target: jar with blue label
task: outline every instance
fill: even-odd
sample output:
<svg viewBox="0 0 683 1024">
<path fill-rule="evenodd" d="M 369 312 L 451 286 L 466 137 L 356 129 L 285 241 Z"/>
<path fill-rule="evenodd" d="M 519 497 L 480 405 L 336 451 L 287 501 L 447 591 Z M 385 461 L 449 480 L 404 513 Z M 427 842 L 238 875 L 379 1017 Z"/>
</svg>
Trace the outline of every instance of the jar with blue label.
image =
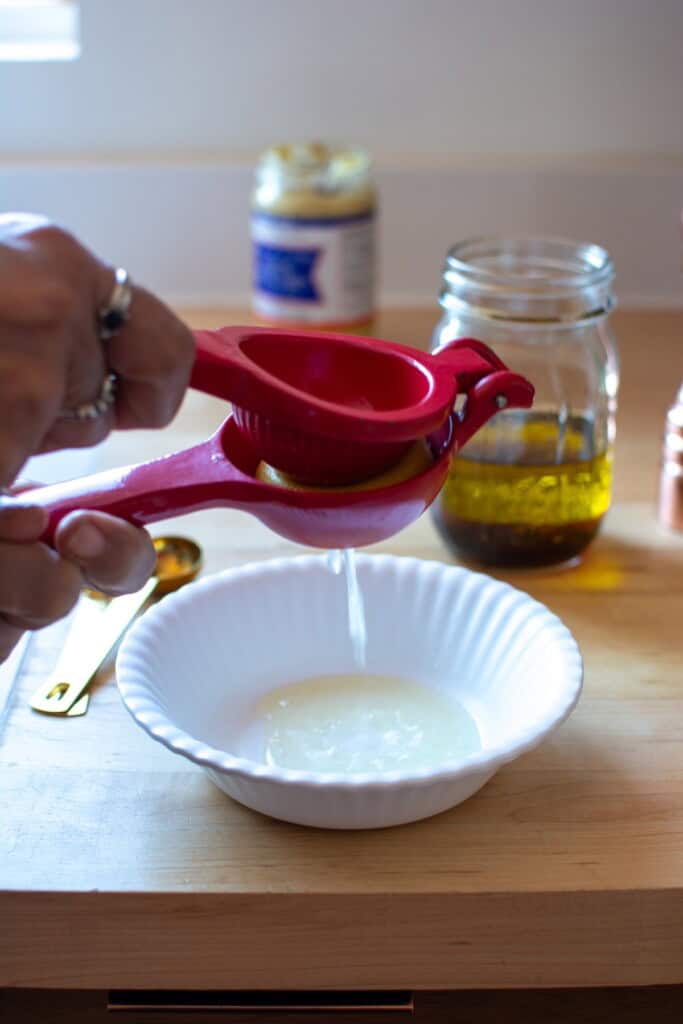
<svg viewBox="0 0 683 1024">
<path fill-rule="evenodd" d="M 376 197 L 367 154 L 355 148 L 332 148 L 320 143 L 275 145 L 260 157 L 252 200 L 251 229 L 253 248 L 253 308 L 259 318 L 271 323 L 346 329 L 369 324 L 373 313 Z"/>
</svg>

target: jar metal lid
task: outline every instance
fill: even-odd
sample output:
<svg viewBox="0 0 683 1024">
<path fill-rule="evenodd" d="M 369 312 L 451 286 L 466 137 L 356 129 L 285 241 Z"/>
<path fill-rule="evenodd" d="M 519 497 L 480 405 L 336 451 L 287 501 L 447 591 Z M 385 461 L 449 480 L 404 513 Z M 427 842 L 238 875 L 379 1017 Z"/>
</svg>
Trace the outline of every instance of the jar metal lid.
<svg viewBox="0 0 683 1024">
<path fill-rule="evenodd" d="M 262 181 L 275 177 L 281 180 L 290 188 L 332 193 L 354 187 L 367 180 L 370 170 L 370 162 L 367 153 L 358 147 L 348 146 L 333 146 L 320 142 L 303 142 L 299 143 L 285 143 L 272 146 L 261 155 L 256 170 L 257 180 Z"/>
</svg>

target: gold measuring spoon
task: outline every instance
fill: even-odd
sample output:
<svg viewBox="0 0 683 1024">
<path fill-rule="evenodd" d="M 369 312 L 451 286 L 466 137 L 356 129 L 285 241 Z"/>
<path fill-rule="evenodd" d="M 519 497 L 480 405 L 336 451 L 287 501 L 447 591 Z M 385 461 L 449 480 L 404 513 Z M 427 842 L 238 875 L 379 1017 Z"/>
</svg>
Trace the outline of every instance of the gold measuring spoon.
<svg viewBox="0 0 683 1024">
<path fill-rule="evenodd" d="M 88 695 L 84 692 L 95 674 L 130 624 L 147 603 L 181 587 L 195 578 L 201 569 L 202 557 L 201 548 L 194 542 L 184 537 L 161 537 L 153 540 L 157 556 L 154 573 L 143 587 L 135 593 L 110 599 L 96 591 L 88 590 L 78 607 L 70 631 L 56 667 L 49 679 L 38 688 L 30 700 L 31 708 L 45 713 L 72 717 L 84 714 L 87 709 Z"/>
</svg>

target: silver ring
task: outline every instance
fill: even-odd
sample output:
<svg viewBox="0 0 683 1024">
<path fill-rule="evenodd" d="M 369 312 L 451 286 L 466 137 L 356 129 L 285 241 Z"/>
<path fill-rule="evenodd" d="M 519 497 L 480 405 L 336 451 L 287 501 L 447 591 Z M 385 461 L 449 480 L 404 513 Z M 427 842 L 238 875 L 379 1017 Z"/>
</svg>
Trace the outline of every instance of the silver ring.
<svg viewBox="0 0 683 1024">
<path fill-rule="evenodd" d="M 118 267 L 115 271 L 115 284 L 107 305 L 100 309 L 97 316 L 100 340 L 107 340 L 114 336 L 121 328 L 128 318 L 133 297 L 133 292 L 129 276 L 126 270 Z"/>
<path fill-rule="evenodd" d="M 116 374 L 108 373 L 104 378 L 100 392 L 96 399 L 90 402 L 83 403 L 73 409 L 62 410 L 58 418 L 79 421 L 93 421 L 108 411 L 115 404 L 117 379 Z"/>
</svg>

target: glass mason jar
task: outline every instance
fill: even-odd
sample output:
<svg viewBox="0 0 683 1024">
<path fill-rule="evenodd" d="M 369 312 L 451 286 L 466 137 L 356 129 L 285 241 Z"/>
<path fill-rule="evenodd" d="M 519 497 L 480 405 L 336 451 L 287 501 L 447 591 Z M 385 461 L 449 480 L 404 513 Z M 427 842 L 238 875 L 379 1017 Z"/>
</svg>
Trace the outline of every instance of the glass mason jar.
<svg viewBox="0 0 683 1024">
<path fill-rule="evenodd" d="M 455 245 L 447 255 L 439 301 L 444 313 L 434 331 L 433 349 L 459 337 L 475 337 L 489 344 L 511 369 L 527 377 L 537 390 L 532 410 L 501 410 L 459 453 L 432 511 L 441 534 L 458 555 L 490 566 L 538 566 L 564 562 L 580 554 L 595 536 L 611 501 L 612 453 L 619 374 L 617 348 L 607 320 L 614 303 L 611 291 L 614 269 L 608 253 L 599 246 L 550 237 L 468 240 Z"/>
<path fill-rule="evenodd" d="M 361 328 L 370 324 L 373 312 L 374 296 L 376 193 L 367 154 L 358 148 L 330 147 L 321 143 L 275 145 L 263 154 L 257 166 L 252 197 L 251 232 L 253 247 L 253 309 L 262 320 L 279 325 Z"/>
</svg>

